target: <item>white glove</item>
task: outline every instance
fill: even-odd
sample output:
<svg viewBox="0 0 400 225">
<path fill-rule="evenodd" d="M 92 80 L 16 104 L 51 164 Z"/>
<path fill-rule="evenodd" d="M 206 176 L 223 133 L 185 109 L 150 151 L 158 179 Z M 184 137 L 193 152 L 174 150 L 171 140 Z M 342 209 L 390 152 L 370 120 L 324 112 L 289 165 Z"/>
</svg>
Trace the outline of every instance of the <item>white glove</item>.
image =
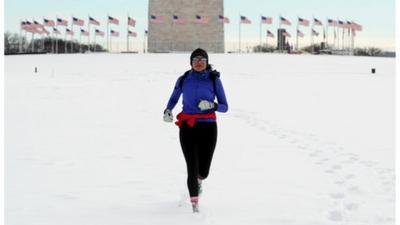
<svg viewBox="0 0 400 225">
<path fill-rule="evenodd" d="M 173 115 L 171 111 L 172 110 L 167 109 L 164 111 L 164 115 L 163 118 L 165 122 L 173 122 Z"/>
<path fill-rule="evenodd" d="M 199 104 L 198 103 L 198 107 L 203 111 L 206 110 L 213 109 L 215 105 L 214 104 L 213 102 L 210 102 L 206 100 L 201 100 Z"/>
</svg>

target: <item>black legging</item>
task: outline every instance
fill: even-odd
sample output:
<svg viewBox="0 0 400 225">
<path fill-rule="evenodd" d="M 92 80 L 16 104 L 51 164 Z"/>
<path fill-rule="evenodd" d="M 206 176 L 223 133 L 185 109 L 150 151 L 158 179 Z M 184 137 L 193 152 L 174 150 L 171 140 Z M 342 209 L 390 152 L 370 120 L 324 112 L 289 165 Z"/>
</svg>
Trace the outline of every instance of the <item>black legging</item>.
<svg viewBox="0 0 400 225">
<path fill-rule="evenodd" d="M 208 177 L 210 167 L 217 139 L 217 126 L 216 122 L 196 122 L 194 127 L 190 128 L 184 122 L 180 129 L 180 142 L 185 159 L 187 167 L 188 178 L 187 179 L 187 183 L 190 195 L 192 197 L 198 196 L 198 178 L 203 179 Z"/>
</svg>

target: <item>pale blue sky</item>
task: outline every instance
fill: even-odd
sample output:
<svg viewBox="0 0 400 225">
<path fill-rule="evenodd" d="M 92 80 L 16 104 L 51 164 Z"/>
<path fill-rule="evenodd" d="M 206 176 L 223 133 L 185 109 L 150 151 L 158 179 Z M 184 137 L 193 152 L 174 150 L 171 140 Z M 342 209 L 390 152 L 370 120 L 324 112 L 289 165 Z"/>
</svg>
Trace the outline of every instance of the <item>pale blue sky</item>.
<svg viewBox="0 0 400 225">
<path fill-rule="evenodd" d="M 280 14 L 295 24 L 298 16 L 311 20 L 313 16 L 325 22 L 327 18 L 346 20 L 353 20 L 362 25 L 364 30 L 356 35 L 356 46 L 375 46 L 394 51 L 395 41 L 395 0 L 279 0 L 224 0 L 225 16 L 230 17 L 231 23 L 225 26 L 225 37 L 228 46 L 238 41 L 238 18 L 240 13 L 253 21 L 252 25 L 242 25 L 242 42 L 254 43 L 259 41 L 259 21 L 260 15 L 271 16 L 274 20 L 269 29 L 275 33 L 278 25 L 278 18 Z M 88 13 L 102 23 L 101 30 L 106 31 L 106 19 L 107 13 L 121 20 L 126 18 L 127 13 L 137 20 L 137 27 L 130 30 L 138 32 L 139 36 L 136 40 L 139 44 L 143 39 L 143 30 L 147 28 L 147 18 L 148 0 L 99 0 L 95 1 L 73 0 L 37 0 L 33 1 L 23 0 L 5 0 L 5 31 L 19 32 L 19 19 L 35 19 L 42 22 L 42 17 L 54 19 L 56 15 L 70 20 L 71 14 L 86 21 Z M 310 44 L 310 28 L 302 28 L 307 37 L 300 41 L 300 45 Z M 120 42 L 124 43 L 126 26 L 120 26 L 114 29 L 121 32 Z M 287 27 L 290 33 L 295 36 L 295 26 Z M 264 25 L 263 32 L 268 28 Z"/>
</svg>

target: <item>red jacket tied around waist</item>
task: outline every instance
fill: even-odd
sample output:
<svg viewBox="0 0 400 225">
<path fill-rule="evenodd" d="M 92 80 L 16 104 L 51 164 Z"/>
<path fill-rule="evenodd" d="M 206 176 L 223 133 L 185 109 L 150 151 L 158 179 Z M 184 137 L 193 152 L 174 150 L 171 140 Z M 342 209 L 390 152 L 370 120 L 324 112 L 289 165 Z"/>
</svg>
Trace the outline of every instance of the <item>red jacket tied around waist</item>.
<svg viewBox="0 0 400 225">
<path fill-rule="evenodd" d="M 216 119 L 216 115 L 215 112 L 211 112 L 206 114 L 186 114 L 182 112 L 177 115 L 177 119 L 178 121 L 174 123 L 178 126 L 181 127 L 184 121 L 186 121 L 189 127 L 193 127 L 196 122 L 196 119 Z"/>
</svg>

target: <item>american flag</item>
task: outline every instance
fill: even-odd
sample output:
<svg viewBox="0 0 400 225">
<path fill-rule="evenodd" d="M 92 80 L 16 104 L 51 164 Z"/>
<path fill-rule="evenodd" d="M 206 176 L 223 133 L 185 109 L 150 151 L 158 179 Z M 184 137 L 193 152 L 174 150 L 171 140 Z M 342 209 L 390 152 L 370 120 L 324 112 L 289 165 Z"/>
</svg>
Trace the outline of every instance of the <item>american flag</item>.
<svg viewBox="0 0 400 225">
<path fill-rule="evenodd" d="M 308 27 L 309 25 L 309 20 L 305 19 L 299 17 L 298 20 L 299 25 L 305 26 Z"/>
<path fill-rule="evenodd" d="M 136 22 L 137 21 L 132 18 L 128 16 L 128 25 L 133 26 L 131 27 L 135 27 L 136 23 Z"/>
<path fill-rule="evenodd" d="M 357 22 L 352 22 L 351 24 L 352 30 L 358 31 L 362 31 L 362 25 L 355 23 Z"/>
<path fill-rule="evenodd" d="M 178 25 L 184 24 L 184 20 L 183 19 L 178 17 L 177 15 L 173 15 L 173 23 L 176 24 L 180 24 Z"/>
<path fill-rule="evenodd" d="M 119 20 L 110 16 L 108 16 L 108 22 L 116 25 L 119 25 Z"/>
<path fill-rule="evenodd" d="M 30 22 L 26 21 L 22 21 L 21 24 L 21 29 L 25 30 L 29 25 L 30 27 Z"/>
<path fill-rule="evenodd" d="M 268 30 L 267 31 L 267 37 L 269 37 L 274 38 L 274 34 Z"/>
<path fill-rule="evenodd" d="M 61 34 L 59 30 L 53 27 L 53 33 L 56 34 Z"/>
<path fill-rule="evenodd" d="M 265 24 L 272 24 L 272 18 L 270 17 L 261 16 L 261 22 Z"/>
<path fill-rule="evenodd" d="M 68 26 L 68 21 L 60 18 L 57 18 L 57 25 L 66 26 Z"/>
<path fill-rule="evenodd" d="M 291 22 L 285 18 L 284 17 L 280 17 L 280 21 L 282 25 L 283 24 L 286 25 L 291 26 Z"/>
<path fill-rule="evenodd" d="M 128 36 L 133 37 L 137 37 L 137 33 L 135 32 L 128 31 Z"/>
<path fill-rule="evenodd" d="M 328 26 L 337 26 L 337 21 L 336 21 L 332 19 L 328 19 L 327 22 L 328 20 Z"/>
<path fill-rule="evenodd" d="M 34 27 L 43 29 L 45 27 L 43 25 L 36 21 L 34 21 L 34 26 L 33 24 Z"/>
<path fill-rule="evenodd" d="M 89 32 L 88 32 L 83 29 L 81 29 L 81 35 L 85 36 L 89 36 Z"/>
<path fill-rule="evenodd" d="M 74 35 L 74 32 L 67 28 L 66 29 L 66 34 L 70 35 Z"/>
<path fill-rule="evenodd" d="M 219 21 L 225 23 L 230 23 L 230 22 L 229 18 L 222 16 L 224 15 L 219 15 Z"/>
<path fill-rule="evenodd" d="M 314 25 L 321 26 L 322 26 L 322 22 L 319 20 L 315 18 L 314 19 Z"/>
<path fill-rule="evenodd" d="M 338 20 L 338 27 L 344 28 L 344 22 L 340 20 Z"/>
<path fill-rule="evenodd" d="M 352 27 L 352 23 L 349 21 L 347 21 L 346 24 L 346 28 L 349 29 Z"/>
<path fill-rule="evenodd" d="M 55 26 L 55 22 L 53 20 L 45 19 L 44 17 L 44 26 Z"/>
<path fill-rule="evenodd" d="M 291 36 L 288 32 L 284 31 L 283 31 L 282 35 L 286 37 L 290 38 Z"/>
<path fill-rule="evenodd" d="M 117 31 L 111 30 L 111 32 L 110 30 L 111 36 L 118 37 L 119 37 L 119 32 Z"/>
<path fill-rule="evenodd" d="M 71 19 L 73 19 L 73 23 L 74 25 L 83 26 L 84 25 L 84 21 L 78 18 L 74 17 Z"/>
<path fill-rule="evenodd" d="M 35 33 L 36 32 L 36 28 L 35 27 L 31 22 L 27 21 L 21 23 L 22 29 L 26 31 L 27 32 Z"/>
<path fill-rule="evenodd" d="M 95 35 L 98 36 L 104 37 L 104 32 L 101 31 L 97 29 L 95 31 Z"/>
<path fill-rule="evenodd" d="M 162 18 L 158 16 L 152 15 L 150 17 L 150 22 L 153 23 L 157 24 L 162 23 Z"/>
<path fill-rule="evenodd" d="M 319 33 L 314 30 L 312 30 L 312 35 L 315 36 L 319 36 Z"/>
<path fill-rule="evenodd" d="M 205 17 L 200 15 L 196 15 L 196 19 L 195 22 L 199 24 L 207 24 L 209 20 L 207 20 L 209 19 Z"/>
<path fill-rule="evenodd" d="M 251 24 L 251 19 L 250 21 L 247 17 L 243 16 L 240 16 L 240 23 L 245 24 Z"/>
<path fill-rule="evenodd" d="M 100 25 L 100 22 L 89 16 L 89 24 L 92 24 L 98 26 Z"/>
<path fill-rule="evenodd" d="M 303 38 L 304 37 L 304 33 L 303 33 L 299 30 L 297 30 L 297 33 L 299 37 Z"/>
</svg>

